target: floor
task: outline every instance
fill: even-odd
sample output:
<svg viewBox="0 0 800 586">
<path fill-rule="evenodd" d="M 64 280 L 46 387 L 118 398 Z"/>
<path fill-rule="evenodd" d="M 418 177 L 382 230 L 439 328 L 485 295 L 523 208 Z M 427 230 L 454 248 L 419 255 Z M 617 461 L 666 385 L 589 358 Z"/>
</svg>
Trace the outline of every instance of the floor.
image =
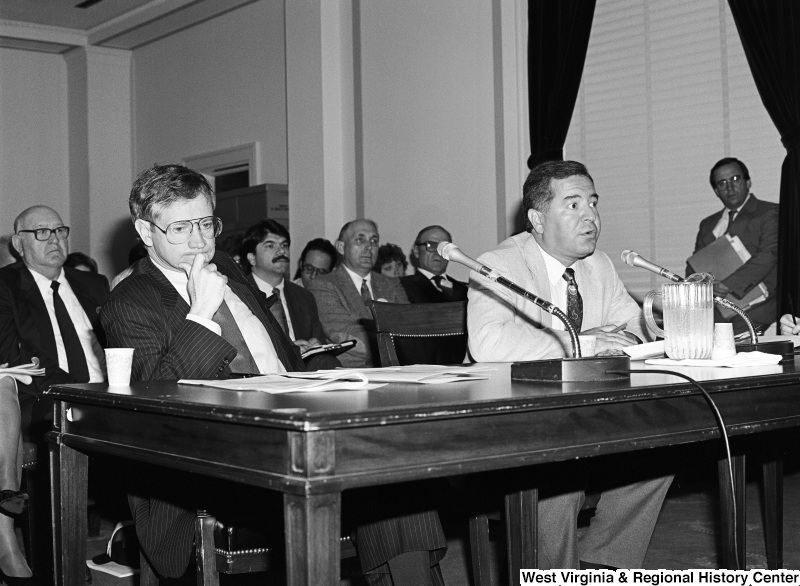
<svg viewBox="0 0 800 586">
<path fill-rule="evenodd" d="M 718 568 L 716 484 L 715 471 L 695 472 L 679 475 L 674 482 L 662 509 L 644 564 L 646 569 Z M 785 493 L 784 568 L 800 569 L 800 507 L 791 506 L 792 498 L 800 492 L 800 462 L 786 462 Z M 748 471 L 747 500 L 747 568 L 765 568 L 766 564 L 758 474 L 758 469 Z M 466 526 L 464 522 L 462 531 L 457 527 L 447 527 L 449 551 L 441 564 L 448 586 L 470 585 L 469 562 L 465 548 Z M 138 586 L 138 577 L 118 578 L 96 571 L 92 571 L 93 586 Z M 90 539 L 88 545 L 90 557 L 103 552 L 112 527 L 111 522 L 103 521 L 100 537 Z M 341 586 L 364 586 L 360 578 L 342 579 Z M 498 563 L 502 554 L 495 551 L 494 574 L 499 577 L 503 571 Z M 226 584 L 241 583 L 237 580 L 225 580 Z M 257 582 L 262 583 L 263 575 Z"/>
</svg>

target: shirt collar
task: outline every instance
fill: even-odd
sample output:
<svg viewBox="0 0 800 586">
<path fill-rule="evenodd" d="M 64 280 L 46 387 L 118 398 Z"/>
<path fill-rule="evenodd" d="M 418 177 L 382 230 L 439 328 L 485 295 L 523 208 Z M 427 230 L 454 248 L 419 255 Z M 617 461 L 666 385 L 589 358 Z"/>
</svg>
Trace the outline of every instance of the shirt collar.
<svg viewBox="0 0 800 586">
<path fill-rule="evenodd" d="M 556 287 L 562 279 L 566 268 L 563 264 L 548 253 L 540 246 L 541 253 L 545 263 L 548 275 L 548 279 L 550 283 L 551 287 Z"/>
<path fill-rule="evenodd" d="M 46 277 L 40 273 L 26 266 L 27 270 L 29 271 L 33 278 L 36 284 L 40 287 L 45 286 L 50 287 L 51 282 L 54 280 L 60 283 L 64 283 L 66 281 L 64 271 L 62 267 L 57 278 L 52 280 Z"/>
<path fill-rule="evenodd" d="M 273 294 L 274 290 L 276 289 L 280 290 L 283 296 L 284 284 L 283 278 L 277 286 L 273 286 L 261 278 L 253 272 L 252 275 L 255 281 L 258 288 L 265 293 L 268 297 Z"/>
<path fill-rule="evenodd" d="M 367 281 L 367 285 L 371 288 L 371 278 L 372 272 L 368 273 L 366 277 L 362 277 L 347 267 L 346 265 L 342 264 L 342 266 L 347 272 L 354 284 L 356 288 L 360 291 L 362 283 L 365 279 Z"/>
<path fill-rule="evenodd" d="M 734 210 L 730 211 L 728 207 L 724 209 L 729 210 L 728 212 L 729 216 L 732 211 L 738 214 L 743 208 L 747 203 L 751 196 L 751 193 L 749 193 L 744 201 L 739 207 Z"/>
<path fill-rule="evenodd" d="M 417 270 L 419 272 L 423 275 L 429 280 L 432 280 L 436 275 L 433 273 L 427 270 L 418 267 Z M 441 276 L 443 280 L 447 280 L 448 281 L 450 280 L 445 273 L 442 273 L 438 276 Z"/>
</svg>

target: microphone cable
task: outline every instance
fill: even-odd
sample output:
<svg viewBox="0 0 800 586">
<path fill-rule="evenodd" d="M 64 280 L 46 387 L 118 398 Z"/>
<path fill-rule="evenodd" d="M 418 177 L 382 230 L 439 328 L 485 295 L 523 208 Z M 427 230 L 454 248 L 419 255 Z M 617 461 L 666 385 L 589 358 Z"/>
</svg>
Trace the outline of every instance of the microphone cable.
<svg viewBox="0 0 800 586">
<path fill-rule="evenodd" d="M 623 370 L 609 370 L 605 372 L 608 374 L 617 374 L 621 375 L 642 373 L 643 374 L 662 374 L 675 376 L 686 380 L 699 390 L 703 397 L 710 407 L 719 428 L 725 447 L 728 468 L 733 514 L 732 524 L 733 530 L 735 570 L 740 570 L 739 564 L 738 543 L 738 521 L 735 484 L 733 476 L 732 461 L 729 440 L 724 421 L 714 401 L 710 395 L 698 381 L 687 375 L 674 371 L 659 369 L 633 369 Z"/>
</svg>

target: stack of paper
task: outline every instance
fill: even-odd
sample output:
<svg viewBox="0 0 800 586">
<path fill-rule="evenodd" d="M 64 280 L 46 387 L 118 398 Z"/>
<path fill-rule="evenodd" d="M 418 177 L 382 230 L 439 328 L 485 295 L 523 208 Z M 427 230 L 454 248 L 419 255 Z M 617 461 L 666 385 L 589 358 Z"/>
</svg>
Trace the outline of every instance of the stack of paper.
<svg viewBox="0 0 800 586">
<path fill-rule="evenodd" d="M 364 369 L 341 369 L 310 372 L 294 372 L 224 380 L 180 380 L 179 384 L 207 386 L 235 390 L 255 390 L 275 394 L 291 392 L 316 392 L 332 390 L 367 390 L 380 387 L 388 383 L 436 384 L 486 379 L 494 368 L 483 366 L 462 366 L 414 365 L 410 366 Z"/>
<path fill-rule="evenodd" d="M 30 363 L 13 367 L 0 366 L 0 378 L 8 376 L 26 385 L 31 384 L 33 376 L 42 376 L 46 373 L 44 367 L 39 367 L 39 360 L 35 356 Z"/>
</svg>

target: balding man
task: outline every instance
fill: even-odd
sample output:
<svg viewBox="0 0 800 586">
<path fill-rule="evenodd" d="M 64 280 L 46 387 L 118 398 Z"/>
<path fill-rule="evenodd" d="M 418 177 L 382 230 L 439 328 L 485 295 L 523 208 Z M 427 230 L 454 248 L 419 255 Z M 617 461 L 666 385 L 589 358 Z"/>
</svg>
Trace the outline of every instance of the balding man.
<svg viewBox="0 0 800 586">
<path fill-rule="evenodd" d="M 349 222 L 343 226 L 335 245 L 336 249 L 342 260 L 331 273 L 317 278 L 309 284 L 309 289 L 314 295 L 325 334 L 335 343 L 354 338 L 359 342 L 354 348 L 338 357 L 344 367 L 370 367 L 378 361 L 373 350 L 373 340 L 368 333 L 368 328 L 373 318 L 366 303 L 371 299 L 393 303 L 408 303 L 408 299 L 399 279 L 387 277 L 371 270 L 376 261 L 380 242 L 377 225 L 371 220 L 362 219 Z"/>
<path fill-rule="evenodd" d="M 69 227 L 65 225 L 57 212 L 47 206 L 34 206 L 23 211 L 15 220 L 12 244 L 23 260 L 0 269 L 0 363 L 19 364 L 30 362 L 36 356 L 45 370 L 44 377 L 34 377 L 32 385 L 20 386 L 21 394 L 37 395 L 52 384 L 83 382 L 101 382 L 105 380 L 105 366 L 103 352 L 105 337 L 99 322 L 99 309 L 109 296 L 108 280 L 103 276 L 63 266 L 69 251 Z"/>
<path fill-rule="evenodd" d="M 446 275 L 446 270 L 449 263 L 436 251 L 440 242 L 451 242 L 452 238 L 449 232 L 439 225 L 433 225 L 422 229 L 416 237 L 411 254 L 411 261 L 417 270 L 413 275 L 401 277 L 401 281 L 411 303 L 437 303 L 455 301 L 466 301 L 468 288 L 466 284 Z"/>
</svg>

